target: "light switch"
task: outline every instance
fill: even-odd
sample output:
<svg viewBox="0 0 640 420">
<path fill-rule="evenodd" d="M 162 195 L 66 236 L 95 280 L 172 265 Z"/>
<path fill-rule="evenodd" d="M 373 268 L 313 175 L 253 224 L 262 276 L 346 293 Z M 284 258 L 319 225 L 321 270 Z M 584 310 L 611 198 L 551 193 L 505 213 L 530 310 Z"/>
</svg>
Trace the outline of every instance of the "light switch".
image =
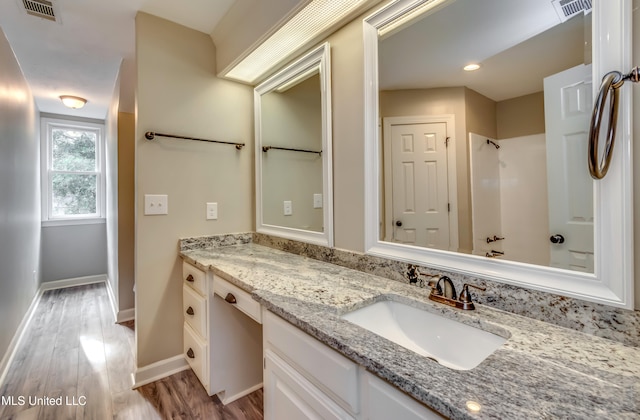
<svg viewBox="0 0 640 420">
<path fill-rule="evenodd" d="M 313 208 L 318 209 L 322 208 L 323 207 L 323 203 L 322 194 L 313 194 Z"/>
<path fill-rule="evenodd" d="M 289 216 L 292 215 L 292 201 L 284 201 L 284 214 L 285 216 Z"/>
<path fill-rule="evenodd" d="M 144 215 L 164 215 L 168 214 L 168 195 L 153 195 L 145 194 L 144 209 Z"/>
<path fill-rule="evenodd" d="M 218 203 L 212 202 L 208 202 L 210 203 L 206 203 L 206 219 L 209 220 L 217 220 L 218 218 Z"/>
</svg>

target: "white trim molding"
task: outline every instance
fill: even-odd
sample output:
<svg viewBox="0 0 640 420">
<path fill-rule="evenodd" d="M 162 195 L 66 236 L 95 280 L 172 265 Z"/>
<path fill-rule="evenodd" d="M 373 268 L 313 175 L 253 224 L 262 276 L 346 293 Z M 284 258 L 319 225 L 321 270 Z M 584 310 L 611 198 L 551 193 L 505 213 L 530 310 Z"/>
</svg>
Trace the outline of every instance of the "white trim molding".
<svg viewBox="0 0 640 420">
<path fill-rule="evenodd" d="M 333 224 L 333 194 L 332 143 L 331 70 L 330 47 L 329 43 L 324 43 L 303 56 L 285 68 L 270 77 L 254 89 L 255 142 L 256 220 L 256 232 L 286 238 L 308 243 L 332 247 L 334 239 Z M 322 126 L 322 155 L 323 199 L 322 205 L 323 213 L 323 232 L 318 232 L 282 226 L 265 224 L 262 206 L 263 201 L 262 162 L 262 123 L 261 100 L 262 96 L 307 76 L 319 72 L 321 90 Z"/>
</svg>

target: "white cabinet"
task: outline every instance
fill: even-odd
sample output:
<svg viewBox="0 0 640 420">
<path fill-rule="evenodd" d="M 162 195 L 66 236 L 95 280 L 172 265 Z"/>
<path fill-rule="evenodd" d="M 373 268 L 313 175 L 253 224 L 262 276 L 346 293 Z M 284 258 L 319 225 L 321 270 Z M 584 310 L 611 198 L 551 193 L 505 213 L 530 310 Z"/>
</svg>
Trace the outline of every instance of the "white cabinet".
<svg viewBox="0 0 640 420">
<path fill-rule="evenodd" d="M 260 306 L 245 292 L 209 271 L 205 272 L 185 262 L 183 266 L 183 312 L 184 316 L 183 345 L 185 358 L 210 396 L 216 393 L 224 405 L 262 387 L 263 360 L 262 355 L 262 329 L 260 323 Z"/>
<path fill-rule="evenodd" d="M 266 420 L 273 419 L 301 420 L 306 419 L 336 419 L 354 419 L 348 413 L 327 396 L 323 392 L 277 355 L 269 349 L 265 349 L 265 360 L 264 381 L 265 385 L 264 404 L 264 415 Z"/>
<path fill-rule="evenodd" d="M 389 384 L 269 311 L 263 309 L 264 365 L 264 420 L 346 419 L 387 420 L 444 419 L 441 415 Z"/>
<path fill-rule="evenodd" d="M 425 406 L 396 388 L 374 375 L 362 369 L 361 375 L 363 419 L 372 420 L 387 420 L 391 419 L 404 420 L 441 420 L 447 418 Z"/>
</svg>

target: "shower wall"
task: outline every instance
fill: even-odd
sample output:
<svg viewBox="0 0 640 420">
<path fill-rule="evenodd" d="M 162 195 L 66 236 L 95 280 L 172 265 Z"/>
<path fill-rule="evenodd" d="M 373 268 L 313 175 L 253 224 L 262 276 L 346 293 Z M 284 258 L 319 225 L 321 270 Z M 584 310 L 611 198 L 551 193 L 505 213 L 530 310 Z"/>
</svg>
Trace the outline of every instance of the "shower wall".
<svg viewBox="0 0 640 420">
<path fill-rule="evenodd" d="M 470 149 L 472 201 L 473 215 L 474 254 L 481 255 L 495 251 L 504 252 L 504 259 L 542 265 L 549 265 L 548 218 L 545 135 L 540 134 L 497 140 L 471 133 L 469 137 Z M 506 239 L 487 244 L 487 237 L 491 238 L 495 235 Z M 501 147 L 497 148 L 492 144 L 487 142 L 487 138 Z"/>
</svg>

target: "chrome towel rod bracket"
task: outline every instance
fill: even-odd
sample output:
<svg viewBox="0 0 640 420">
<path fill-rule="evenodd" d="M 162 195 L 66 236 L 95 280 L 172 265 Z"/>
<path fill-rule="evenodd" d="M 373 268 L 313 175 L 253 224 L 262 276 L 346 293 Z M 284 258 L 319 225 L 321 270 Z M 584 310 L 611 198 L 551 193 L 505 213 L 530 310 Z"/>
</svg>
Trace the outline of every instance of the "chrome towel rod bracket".
<svg viewBox="0 0 640 420">
<path fill-rule="evenodd" d="M 234 145 L 237 150 L 241 150 L 245 145 L 244 143 L 229 142 L 216 140 L 203 139 L 199 138 L 160 133 L 156 132 L 149 131 L 145 133 L 145 138 L 148 140 L 153 140 L 157 136 L 171 138 L 199 141 L 215 143 L 224 144 Z"/>
<path fill-rule="evenodd" d="M 588 151 L 588 159 L 589 171 L 593 179 L 601 179 L 606 175 L 611 161 L 615 139 L 618 112 L 619 88 L 628 80 L 635 83 L 640 82 L 640 71 L 639 67 L 634 67 L 628 74 L 624 74 L 618 71 L 613 71 L 604 75 L 601 85 L 600 90 L 595 102 L 590 125 Z M 599 134 L 605 105 L 608 98 L 609 100 L 609 118 L 605 143 L 602 157 L 598 156 L 599 150 Z"/>
</svg>

